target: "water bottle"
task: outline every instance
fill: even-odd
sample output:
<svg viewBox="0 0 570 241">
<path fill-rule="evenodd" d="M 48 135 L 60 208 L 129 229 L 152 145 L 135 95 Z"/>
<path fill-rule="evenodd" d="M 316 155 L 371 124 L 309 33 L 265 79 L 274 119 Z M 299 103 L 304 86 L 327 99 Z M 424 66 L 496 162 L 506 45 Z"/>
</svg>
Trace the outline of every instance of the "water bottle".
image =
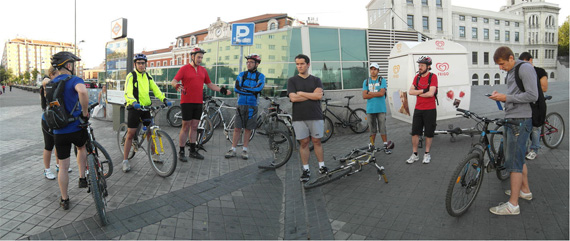
<svg viewBox="0 0 570 241">
<path fill-rule="evenodd" d="M 147 130 L 147 127 L 143 125 L 142 130 L 144 132 L 148 131 Z"/>
</svg>

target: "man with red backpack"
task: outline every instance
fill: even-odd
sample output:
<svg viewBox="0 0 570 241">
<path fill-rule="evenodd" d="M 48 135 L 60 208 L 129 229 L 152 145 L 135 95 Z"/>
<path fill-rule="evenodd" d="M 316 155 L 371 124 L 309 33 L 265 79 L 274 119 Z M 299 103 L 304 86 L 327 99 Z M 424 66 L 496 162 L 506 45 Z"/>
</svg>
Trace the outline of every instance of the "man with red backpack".
<svg viewBox="0 0 570 241">
<path fill-rule="evenodd" d="M 412 125 L 412 137 L 413 153 L 406 162 L 411 164 L 419 160 L 419 157 L 417 152 L 419 140 L 419 135 L 424 134 L 426 138 L 426 147 L 424 157 L 422 163 L 427 164 L 431 162 L 430 150 L 436 125 L 436 119 L 437 115 L 436 110 L 436 96 L 438 84 L 437 75 L 430 72 L 432 63 L 432 59 L 428 56 L 421 56 L 417 61 L 419 70 L 408 92 L 411 95 L 417 96 L 417 99 L 413 116 Z"/>
</svg>

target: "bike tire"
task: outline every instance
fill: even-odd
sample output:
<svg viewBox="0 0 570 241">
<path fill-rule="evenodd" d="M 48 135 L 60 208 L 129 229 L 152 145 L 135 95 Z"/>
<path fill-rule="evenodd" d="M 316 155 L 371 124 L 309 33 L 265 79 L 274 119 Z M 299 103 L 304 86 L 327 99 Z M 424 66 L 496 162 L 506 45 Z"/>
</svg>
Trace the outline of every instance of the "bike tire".
<svg viewBox="0 0 570 241">
<path fill-rule="evenodd" d="M 465 213 L 472 204 L 476 197 L 480 189 L 485 172 L 484 167 L 484 162 L 482 156 L 477 152 L 471 152 L 462 160 L 455 170 L 447 188 L 445 204 L 446 204 L 446 209 L 449 215 L 456 217 L 460 216 Z M 472 177 L 467 178 L 467 174 L 472 174 L 476 177 L 473 181 Z M 461 198 L 464 194 L 473 195 Z"/>
<path fill-rule="evenodd" d="M 179 106 L 171 106 L 167 112 L 167 120 L 170 126 L 171 125 L 173 127 L 180 127 L 182 124 L 182 120 L 181 107 Z"/>
<path fill-rule="evenodd" d="M 112 175 L 113 171 L 113 163 L 111 158 L 107 151 L 96 141 L 93 142 L 93 143 L 95 147 L 94 153 L 95 153 L 100 161 L 100 163 L 104 177 L 107 179 Z M 104 159 L 100 158 L 104 156 Z"/>
<path fill-rule="evenodd" d="M 334 125 L 332 121 L 329 117 L 325 116 L 324 117 L 324 127 L 323 138 L 321 138 L 321 143 L 324 143 L 330 139 L 334 133 Z"/>
<path fill-rule="evenodd" d="M 122 123 L 119 127 L 117 133 L 117 141 L 121 156 L 124 156 L 124 143 L 126 139 L 126 136 L 128 129 L 127 123 Z M 132 159 L 136 153 L 135 150 L 134 146 L 132 146 L 127 157 L 128 157 L 128 160 Z M 133 138 L 133 142 L 135 141 Z"/>
<path fill-rule="evenodd" d="M 106 225 L 108 222 L 106 214 L 106 202 L 103 195 L 106 188 L 104 181 L 104 176 L 99 176 L 98 168 L 96 164 L 95 157 L 92 153 L 87 156 L 87 160 L 90 172 L 87 174 L 89 179 L 90 191 L 94 200 L 98 215 L 102 224 Z"/>
<path fill-rule="evenodd" d="M 347 175 L 351 172 L 352 168 L 351 166 L 341 166 L 341 167 L 322 175 L 315 179 L 309 181 L 304 184 L 304 189 L 309 189 L 324 185 L 325 184 L 332 182 L 341 178 Z"/>
<path fill-rule="evenodd" d="M 492 133 L 494 134 L 490 134 L 489 139 L 491 150 L 493 153 L 493 154 L 497 155 L 499 146 L 500 146 L 500 143 L 503 139 L 504 135 L 500 134 L 496 134 Z M 504 127 L 502 126 L 497 126 L 493 129 L 496 131 L 499 131 L 503 133 L 504 133 Z"/>
<path fill-rule="evenodd" d="M 212 122 L 209 118 L 204 118 L 204 132 L 202 135 L 202 141 L 201 143 L 202 145 L 207 143 L 212 137 L 214 132 L 214 128 Z"/>
<path fill-rule="evenodd" d="M 293 140 L 289 134 L 280 130 L 276 130 L 268 134 L 269 144 L 269 148 L 273 155 L 273 160 L 272 164 L 275 168 L 279 168 L 289 161 L 290 157 L 291 157 L 293 152 L 294 146 Z"/>
<path fill-rule="evenodd" d="M 214 129 L 221 125 L 221 118 L 220 114 L 215 107 L 210 106 L 207 110 L 207 114 L 208 118 L 212 121 L 213 127 Z"/>
<path fill-rule="evenodd" d="M 350 113 L 349 117 L 350 129 L 354 132 L 358 134 L 363 133 L 368 130 L 367 115 L 365 110 L 361 108 L 357 108 Z"/>
<path fill-rule="evenodd" d="M 496 160 L 496 168 L 495 166 L 497 178 L 502 181 L 509 179 L 510 175 L 510 171 L 509 173 L 504 166 L 505 161 L 504 148 L 502 148 L 502 143 L 499 147 L 498 152 L 495 156 Z"/>
<path fill-rule="evenodd" d="M 161 177 L 167 177 L 173 174 L 176 168 L 178 159 L 177 154 L 176 148 L 170 136 L 164 131 L 160 130 L 155 130 L 155 141 L 150 140 L 148 143 L 148 149 L 147 147 L 149 161 L 153 170 Z M 153 153 L 151 145 L 156 142 L 156 148 L 161 148 L 161 142 L 162 144 L 162 149 Z M 156 155 L 155 158 L 158 158 L 158 162 L 153 160 L 153 155 Z"/>
<path fill-rule="evenodd" d="M 551 112 L 547 114 L 545 122 L 541 129 L 542 137 L 541 137 L 543 142 L 548 148 L 553 149 L 558 147 L 561 143 L 564 137 L 565 133 L 565 126 L 564 121 L 562 117 L 559 113 L 555 112 Z"/>
</svg>

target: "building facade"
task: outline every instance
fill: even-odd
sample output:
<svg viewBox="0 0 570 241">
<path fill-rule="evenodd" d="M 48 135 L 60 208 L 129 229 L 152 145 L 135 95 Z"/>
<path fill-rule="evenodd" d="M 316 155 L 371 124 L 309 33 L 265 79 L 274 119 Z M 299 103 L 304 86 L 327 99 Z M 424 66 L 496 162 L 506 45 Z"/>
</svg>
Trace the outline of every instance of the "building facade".
<svg viewBox="0 0 570 241">
<path fill-rule="evenodd" d="M 32 73 L 35 68 L 42 74 L 46 74 L 48 69 L 49 69 L 52 55 L 61 51 L 68 51 L 74 53 L 76 49 L 74 45 L 70 43 L 45 41 L 41 40 L 33 40 L 21 38 L 16 38 L 10 40 L 5 43 L 4 51 L 2 55 L 1 65 L 7 69 L 11 69 L 15 75 L 22 75 L 26 72 Z M 83 76 L 83 67 L 80 65 L 76 74 L 79 76 Z M 81 57 L 81 51 L 77 49 L 77 55 Z M 36 79 L 36 76 L 32 76 L 33 79 Z"/>
<path fill-rule="evenodd" d="M 456 6 L 452 6 L 450 0 L 371 0 L 367 6 L 370 28 L 378 28 L 400 30 L 409 30 L 421 33 L 431 38 L 440 38 L 453 40 L 463 45 L 471 52 L 468 69 L 473 85 L 487 85 L 504 84 L 505 73 L 499 69 L 492 59 L 495 50 L 501 46 L 509 46 L 517 58 L 520 53 L 527 51 L 533 55 L 535 65 L 544 68 L 549 75 L 549 81 L 556 81 L 557 31 L 558 14 L 560 9 L 557 4 L 549 3 L 544 0 L 507 0 L 505 6 L 498 12 Z"/>
</svg>

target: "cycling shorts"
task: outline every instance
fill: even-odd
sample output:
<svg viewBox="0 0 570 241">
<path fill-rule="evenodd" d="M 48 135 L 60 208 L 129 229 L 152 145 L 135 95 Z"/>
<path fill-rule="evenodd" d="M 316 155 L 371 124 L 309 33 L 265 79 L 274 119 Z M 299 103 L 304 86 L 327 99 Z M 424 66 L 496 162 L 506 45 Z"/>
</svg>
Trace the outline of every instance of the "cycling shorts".
<svg viewBox="0 0 570 241">
<path fill-rule="evenodd" d="M 148 126 L 151 124 L 151 115 L 149 111 L 147 111 L 137 110 L 133 108 L 129 108 L 128 111 L 128 123 L 127 121 L 128 128 L 138 128 L 139 125 L 142 119 L 143 125 Z"/>
<path fill-rule="evenodd" d="M 183 121 L 198 120 L 200 120 L 202 114 L 203 108 L 203 104 L 195 103 L 181 103 L 182 117 Z"/>
<path fill-rule="evenodd" d="M 424 136 L 429 138 L 433 138 L 436 126 L 436 120 L 437 114 L 436 109 L 426 110 L 421 110 L 415 109 L 414 111 L 412 125 L 412 136 L 417 135 L 421 135 L 424 130 Z"/>
<path fill-rule="evenodd" d="M 80 147 L 84 146 L 88 138 L 87 129 L 82 129 L 76 132 L 64 134 L 54 134 L 54 140 L 57 153 L 57 158 L 61 160 L 65 159 L 70 157 L 71 145 L 75 145 L 76 147 Z"/>
</svg>

